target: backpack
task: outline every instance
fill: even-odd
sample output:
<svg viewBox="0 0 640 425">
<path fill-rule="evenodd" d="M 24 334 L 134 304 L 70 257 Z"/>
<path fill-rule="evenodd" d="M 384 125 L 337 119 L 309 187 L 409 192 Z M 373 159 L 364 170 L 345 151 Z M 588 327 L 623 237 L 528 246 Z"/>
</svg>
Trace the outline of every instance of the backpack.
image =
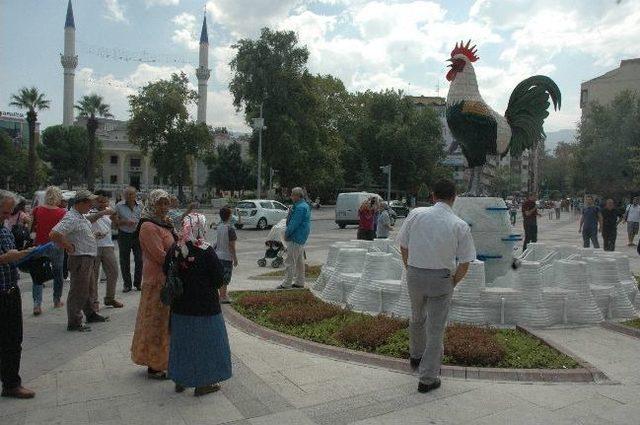
<svg viewBox="0 0 640 425">
<path fill-rule="evenodd" d="M 169 250 L 165 259 L 165 268 L 166 278 L 164 286 L 161 291 L 160 295 L 161 301 L 164 305 L 171 306 L 173 301 L 181 297 L 184 291 L 183 283 L 179 275 L 179 269 L 178 260 L 176 257 L 176 251 L 175 246 Z"/>
</svg>

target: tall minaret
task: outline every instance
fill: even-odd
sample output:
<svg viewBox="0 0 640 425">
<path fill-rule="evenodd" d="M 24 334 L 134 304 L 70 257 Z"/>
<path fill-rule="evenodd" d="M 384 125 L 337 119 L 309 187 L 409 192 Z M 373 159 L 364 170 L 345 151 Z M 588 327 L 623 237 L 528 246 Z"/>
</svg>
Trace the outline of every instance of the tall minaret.
<svg viewBox="0 0 640 425">
<path fill-rule="evenodd" d="M 63 125 L 68 126 L 73 125 L 74 115 L 74 84 L 75 72 L 78 62 L 78 58 L 75 52 L 75 26 L 71 1 L 68 2 L 64 32 L 64 53 L 61 57 L 61 62 L 63 69 L 64 78 L 63 111 Z"/>
<path fill-rule="evenodd" d="M 208 67 L 208 60 L 209 50 L 208 35 L 206 19 L 206 14 L 204 17 L 200 39 L 199 52 L 199 66 L 196 71 L 196 75 L 198 80 L 198 98 L 197 123 L 206 123 L 207 95 L 207 82 L 210 76 L 210 70 Z"/>
</svg>

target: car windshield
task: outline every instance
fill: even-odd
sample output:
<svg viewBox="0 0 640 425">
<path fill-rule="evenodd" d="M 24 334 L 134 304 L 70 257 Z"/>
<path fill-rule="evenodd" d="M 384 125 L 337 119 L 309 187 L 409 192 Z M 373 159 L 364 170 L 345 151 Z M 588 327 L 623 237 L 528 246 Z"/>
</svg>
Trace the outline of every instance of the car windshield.
<svg viewBox="0 0 640 425">
<path fill-rule="evenodd" d="M 248 202 L 244 201 L 246 202 L 239 202 L 236 207 L 240 209 L 247 209 L 256 208 L 256 207 L 255 203 L 251 202 Z"/>
</svg>

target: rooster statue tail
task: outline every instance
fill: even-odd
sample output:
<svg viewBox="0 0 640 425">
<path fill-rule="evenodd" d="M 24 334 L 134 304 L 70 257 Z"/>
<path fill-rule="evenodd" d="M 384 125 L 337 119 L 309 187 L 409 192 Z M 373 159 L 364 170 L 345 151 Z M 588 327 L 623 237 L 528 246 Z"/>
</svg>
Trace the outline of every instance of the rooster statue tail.
<svg viewBox="0 0 640 425">
<path fill-rule="evenodd" d="M 505 114 L 505 118 L 509 124 L 512 133 L 509 145 L 509 151 L 512 156 L 519 157 L 526 149 L 530 149 L 539 141 L 545 138 L 543 126 L 544 121 L 549 115 L 548 109 L 550 105 L 549 97 L 553 103 L 554 110 L 558 110 L 561 105 L 561 93 L 555 82 L 548 77 L 540 75 L 536 75 L 528 78 L 519 83 L 511 94 Z"/>
</svg>

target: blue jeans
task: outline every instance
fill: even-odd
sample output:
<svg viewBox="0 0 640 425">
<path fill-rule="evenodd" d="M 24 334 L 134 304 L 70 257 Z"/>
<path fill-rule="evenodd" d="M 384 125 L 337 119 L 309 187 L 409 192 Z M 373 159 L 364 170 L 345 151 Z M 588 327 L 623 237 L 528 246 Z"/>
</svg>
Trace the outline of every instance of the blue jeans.
<svg viewBox="0 0 640 425">
<path fill-rule="evenodd" d="M 62 296 L 63 286 L 64 281 L 63 274 L 64 252 L 63 248 L 55 245 L 40 254 L 40 256 L 44 256 L 49 258 L 51 262 L 53 274 L 53 297 L 54 303 L 59 302 Z M 43 285 L 35 285 L 34 283 L 32 291 L 33 302 L 35 307 L 41 306 L 42 302 Z"/>
</svg>

